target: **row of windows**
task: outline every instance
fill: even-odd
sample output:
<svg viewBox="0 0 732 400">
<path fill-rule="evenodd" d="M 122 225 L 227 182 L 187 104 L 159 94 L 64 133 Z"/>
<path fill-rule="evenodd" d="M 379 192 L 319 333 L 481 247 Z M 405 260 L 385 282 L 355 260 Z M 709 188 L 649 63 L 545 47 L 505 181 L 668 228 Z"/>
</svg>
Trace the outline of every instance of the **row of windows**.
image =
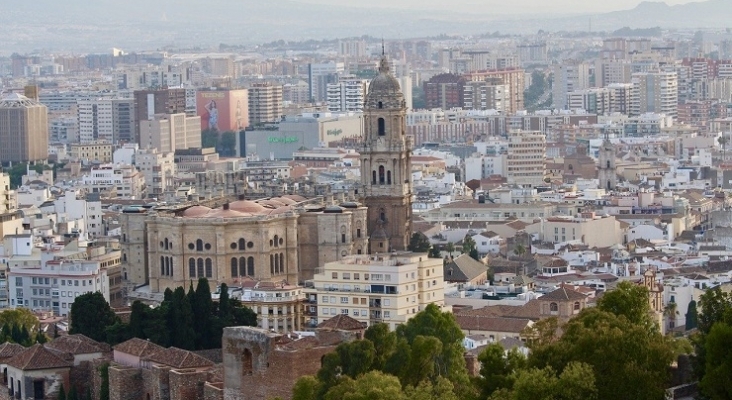
<svg viewBox="0 0 732 400">
<path fill-rule="evenodd" d="M 247 248 L 251 249 L 254 247 L 254 243 L 251 241 L 247 242 L 245 239 L 241 238 L 236 242 L 232 242 L 229 247 L 234 250 L 239 250 L 243 251 Z M 188 243 L 188 249 L 193 250 L 199 251 L 210 250 L 212 247 L 210 243 L 204 243 L 202 239 L 197 239 L 195 243 Z M 284 239 L 276 235 L 270 241 L 270 246 L 274 247 L 278 247 L 284 244 Z M 173 242 L 169 243 L 167 237 L 165 240 L 160 242 L 161 247 L 167 250 L 172 248 L 172 243 Z"/>
<path fill-rule="evenodd" d="M 363 310 L 353 309 L 351 312 L 354 317 L 359 317 L 357 316 L 366 317 L 370 316 L 368 310 Z M 335 308 L 322 308 L 322 315 L 338 315 L 338 310 Z M 390 311 L 383 311 L 383 318 L 391 318 Z M 339 314 L 349 315 L 349 309 L 341 309 Z M 375 317 L 379 317 L 376 314 Z"/>
<path fill-rule="evenodd" d="M 254 277 L 254 257 L 248 257 L 246 260 L 244 256 L 237 259 L 236 257 L 231 257 L 231 276 L 234 277 L 240 276 L 239 277 L 247 276 Z"/>
<path fill-rule="evenodd" d="M 60 286 L 80 286 L 80 281 L 82 286 L 87 286 L 87 282 L 90 287 L 94 281 L 90 280 L 81 280 L 61 279 Z M 58 278 L 50 278 L 32 277 L 31 280 L 33 285 L 48 285 L 52 282 L 54 285 L 58 284 Z M 23 286 L 23 277 L 16 277 L 16 286 Z M 99 282 L 98 278 L 96 282 Z"/>
<path fill-rule="evenodd" d="M 172 276 L 173 274 L 173 258 L 171 257 L 167 257 L 161 256 L 160 259 L 160 275 L 163 276 Z"/>
<path fill-rule="evenodd" d="M 270 263 L 271 275 L 276 275 L 284 273 L 285 265 L 284 260 L 284 256 L 283 252 L 278 254 L 270 255 Z"/>
<path fill-rule="evenodd" d="M 205 258 L 205 270 L 204 267 L 204 259 L 200 258 L 196 259 L 191 257 L 189 260 L 189 275 L 191 278 L 200 277 L 212 278 L 213 267 L 211 258 Z"/>
</svg>

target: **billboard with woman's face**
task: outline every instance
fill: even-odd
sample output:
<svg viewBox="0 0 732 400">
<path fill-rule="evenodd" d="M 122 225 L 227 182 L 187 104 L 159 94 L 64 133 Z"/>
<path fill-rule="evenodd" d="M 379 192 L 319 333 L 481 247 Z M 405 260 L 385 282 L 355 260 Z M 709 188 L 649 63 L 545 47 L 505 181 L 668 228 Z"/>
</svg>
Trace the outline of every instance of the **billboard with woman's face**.
<svg viewBox="0 0 732 400">
<path fill-rule="evenodd" d="M 216 130 L 220 132 L 231 131 L 238 131 L 246 128 L 248 124 L 248 102 L 246 89 L 241 89 L 237 90 L 223 90 L 201 91 L 197 92 L 197 112 L 201 119 L 201 130 Z"/>
</svg>

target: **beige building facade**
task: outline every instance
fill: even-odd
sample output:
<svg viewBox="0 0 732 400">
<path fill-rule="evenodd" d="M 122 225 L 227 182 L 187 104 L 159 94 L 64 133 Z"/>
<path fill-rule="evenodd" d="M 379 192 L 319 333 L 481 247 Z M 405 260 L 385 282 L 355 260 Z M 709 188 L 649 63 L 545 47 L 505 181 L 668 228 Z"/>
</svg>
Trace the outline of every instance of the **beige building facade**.
<svg viewBox="0 0 732 400">
<path fill-rule="evenodd" d="M 183 113 L 177 114 L 156 114 L 151 120 L 140 121 L 140 147 L 144 149 L 147 148 L 155 148 L 164 153 L 184 149 L 201 147 L 201 128 L 200 116 L 190 117 Z"/>
<path fill-rule="evenodd" d="M 533 187 L 545 185 L 544 179 L 546 171 L 546 137 L 541 131 L 517 131 L 509 133 L 509 137 L 508 152 L 506 162 L 506 175 L 509 184 L 514 184 L 526 187 Z"/>
<path fill-rule="evenodd" d="M 45 162 L 48 157 L 48 131 L 47 110 L 46 106 L 19 94 L 10 94 L 0 100 L 0 163 L 39 161 Z"/>
</svg>

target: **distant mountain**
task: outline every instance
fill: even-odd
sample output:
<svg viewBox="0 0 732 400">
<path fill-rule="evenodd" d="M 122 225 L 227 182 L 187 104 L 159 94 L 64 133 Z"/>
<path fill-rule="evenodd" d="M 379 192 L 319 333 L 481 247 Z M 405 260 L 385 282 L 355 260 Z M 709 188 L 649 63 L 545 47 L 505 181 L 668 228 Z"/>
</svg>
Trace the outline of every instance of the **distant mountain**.
<svg viewBox="0 0 732 400">
<path fill-rule="evenodd" d="M 295 0 L 35 0 L 18 2 L 0 12 L 0 47 L 0 56 L 14 51 L 25 52 L 41 49 L 86 52 L 108 51 L 112 47 L 140 50 L 158 48 L 162 46 L 208 46 L 220 44 L 251 44 L 282 40 L 318 39 L 369 35 L 388 38 L 409 38 L 448 34 L 476 34 L 499 31 L 505 33 L 530 33 L 539 30 L 587 30 L 591 22 L 593 30 L 612 31 L 623 27 L 644 28 L 658 26 L 665 28 L 732 27 L 732 0 L 715 0 L 671 6 L 658 2 L 643 2 L 633 9 L 594 15 L 586 14 L 561 17 L 505 16 L 475 13 L 470 14 L 450 11 L 402 10 L 305 4 Z"/>
</svg>

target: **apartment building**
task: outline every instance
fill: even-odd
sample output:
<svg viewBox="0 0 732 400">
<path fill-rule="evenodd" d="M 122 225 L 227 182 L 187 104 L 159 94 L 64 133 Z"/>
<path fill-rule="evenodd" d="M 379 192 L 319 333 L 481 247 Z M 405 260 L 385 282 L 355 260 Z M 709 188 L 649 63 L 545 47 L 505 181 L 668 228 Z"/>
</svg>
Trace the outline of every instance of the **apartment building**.
<svg viewBox="0 0 732 400">
<path fill-rule="evenodd" d="M 197 116 L 191 117 L 183 113 L 176 114 L 156 114 L 151 118 L 140 122 L 140 135 L 139 140 L 140 148 L 153 148 L 163 153 L 167 153 L 190 148 L 199 148 L 202 146 L 201 137 L 201 117 Z"/>
<path fill-rule="evenodd" d="M 250 125 L 256 125 L 266 123 L 278 122 L 282 115 L 283 91 L 282 85 L 267 83 L 257 83 L 252 85 L 248 89 L 248 96 L 249 118 Z"/>
<path fill-rule="evenodd" d="M 340 77 L 338 83 L 327 83 L 327 96 L 326 100 L 329 112 L 363 112 L 365 99 L 368 89 L 368 80 L 360 79 L 350 76 Z"/>
<path fill-rule="evenodd" d="M 526 187 L 533 187 L 545 185 L 544 179 L 546 166 L 546 136 L 539 131 L 517 131 L 509 134 L 509 138 L 508 151 L 506 161 L 506 175 L 509 184 L 514 184 Z"/>
<path fill-rule="evenodd" d="M 174 152 L 163 153 L 152 147 L 152 149 L 142 149 L 135 152 L 135 165 L 144 177 L 148 196 L 156 197 L 160 197 L 167 191 L 175 189 L 175 173 Z"/>
<path fill-rule="evenodd" d="M 136 140 L 135 114 L 134 110 L 135 106 L 134 99 L 117 99 L 102 98 L 90 100 L 78 100 L 77 105 L 79 128 L 79 143 L 92 143 L 102 140 L 114 144 L 121 142 L 130 142 Z"/>
<path fill-rule="evenodd" d="M 392 329 L 408 320 L 421 311 L 429 304 L 434 304 L 444 309 L 444 284 L 442 260 L 429 258 L 423 253 L 400 252 L 390 254 L 358 255 L 348 256 L 336 261 L 327 263 L 317 270 L 312 280 L 308 282 L 309 287 L 305 290 L 310 304 L 317 309 L 317 314 L 310 316 L 310 324 L 318 324 L 337 315 L 348 315 L 366 325 L 385 322 Z"/>
<path fill-rule="evenodd" d="M 678 82 L 676 72 L 648 72 L 644 73 L 635 73 L 632 80 L 633 88 L 633 94 L 631 106 L 630 115 L 639 115 L 647 113 L 654 113 L 665 114 L 675 119 L 677 115 L 678 95 Z"/>
<path fill-rule="evenodd" d="M 0 163 L 10 163 L 36 161 L 45 161 L 48 157 L 48 132 L 47 109 L 44 105 L 21 95 L 14 93 L 0 99 Z"/>
<path fill-rule="evenodd" d="M 590 88 L 590 64 L 579 62 L 568 62 L 560 64 L 556 64 L 552 66 L 553 80 L 552 94 L 553 104 L 553 108 L 562 110 L 568 108 L 569 104 L 568 93 L 578 90 L 586 89 Z"/>
</svg>

